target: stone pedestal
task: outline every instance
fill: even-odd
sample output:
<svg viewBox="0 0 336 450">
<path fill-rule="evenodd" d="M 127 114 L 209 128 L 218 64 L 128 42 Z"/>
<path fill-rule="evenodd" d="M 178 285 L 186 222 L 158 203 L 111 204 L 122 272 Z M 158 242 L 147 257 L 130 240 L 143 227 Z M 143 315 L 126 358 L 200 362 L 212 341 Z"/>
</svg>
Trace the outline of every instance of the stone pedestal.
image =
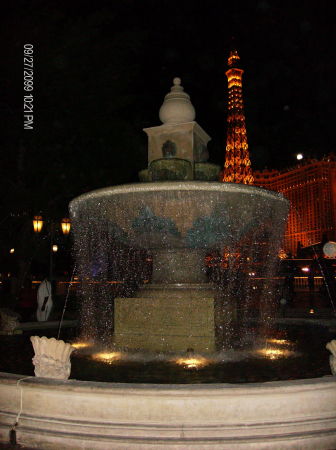
<svg viewBox="0 0 336 450">
<path fill-rule="evenodd" d="M 155 283 L 146 285 L 139 290 L 135 298 L 115 298 L 114 313 L 115 344 L 121 347 L 134 350 L 138 349 L 156 352 L 164 351 L 171 352 L 184 352 L 191 347 L 195 352 L 210 353 L 214 352 L 218 346 L 218 342 L 225 340 L 224 331 L 236 318 L 236 302 L 226 302 L 224 298 L 219 297 L 214 286 L 210 283 L 186 283 L 164 284 Z"/>
<path fill-rule="evenodd" d="M 196 162 L 202 162 L 208 159 L 207 145 L 210 139 L 206 132 L 194 121 L 174 124 L 165 124 L 160 126 L 143 129 L 148 136 L 148 163 L 149 165 L 154 161 L 165 157 L 164 148 L 165 143 L 169 142 L 174 145 L 175 150 L 170 157 L 174 157 L 189 161 L 193 164 Z"/>
<path fill-rule="evenodd" d="M 209 297 L 175 296 L 170 297 L 164 296 L 153 297 L 121 298 L 115 298 L 115 345 L 133 349 L 139 349 L 156 352 L 162 351 L 175 352 L 185 351 L 189 348 L 193 348 L 195 352 L 213 352 L 215 348 L 215 303 L 214 298 Z"/>
</svg>

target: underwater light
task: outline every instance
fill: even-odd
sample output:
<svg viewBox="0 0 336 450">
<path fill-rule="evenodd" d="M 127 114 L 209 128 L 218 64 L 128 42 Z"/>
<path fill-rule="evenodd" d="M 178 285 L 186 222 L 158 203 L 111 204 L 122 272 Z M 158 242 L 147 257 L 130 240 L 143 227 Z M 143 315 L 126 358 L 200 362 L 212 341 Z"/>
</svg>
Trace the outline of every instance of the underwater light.
<svg viewBox="0 0 336 450">
<path fill-rule="evenodd" d="M 113 361 L 121 359 L 121 353 L 119 352 L 102 352 L 92 355 L 92 357 L 93 359 L 104 362 L 108 363 L 112 363 Z"/>
<path fill-rule="evenodd" d="M 268 358 L 273 360 L 274 359 L 278 359 L 280 358 L 289 356 L 290 352 L 287 350 L 280 349 L 276 348 L 265 348 L 258 350 L 258 354 L 259 353 Z"/>
<path fill-rule="evenodd" d="M 271 339 L 267 339 L 267 342 L 279 345 L 290 345 L 291 343 L 292 342 L 285 339 L 279 339 L 273 338 Z"/>
<path fill-rule="evenodd" d="M 196 369 L 204 366 L 208 364 L 208 360 L 206 358 L 200 357 L 192 357 L 188 358 L 180 358 L 176 360 L 176 364 L 183 366 L 188 369 L 192 369 L 196 368 Z"/>
</svg>

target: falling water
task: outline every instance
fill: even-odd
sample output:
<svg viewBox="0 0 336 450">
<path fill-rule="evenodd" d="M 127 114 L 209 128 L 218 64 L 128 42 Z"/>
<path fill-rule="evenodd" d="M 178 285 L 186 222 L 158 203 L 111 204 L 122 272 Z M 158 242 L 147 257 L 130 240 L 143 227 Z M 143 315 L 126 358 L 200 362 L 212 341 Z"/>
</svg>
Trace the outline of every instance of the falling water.
<svg viewBox="0 0 336 450">
<path fill-rule="evenodd" d="M 206 287 L 213 290 L 216 344 L 218 350 L 243 344 L 246 340 L 247 326 L 252 317 L 256 323 L 253 332 L 259 335 L 271 325 L 277 298 L 277 280 L 275 276 L 278 263 L 278 255 L 288 210 L 288 202 L 279 194 L 254 187 L 223 183 L 191 182 L 160 182 L 112 187 L 85 194 L 72 201 L 70 207 L 75 236 L 75 251 L 79 276 L 81 281 L 81 329 L 85 338 L 106 346 L 113 342 L 115 298 L 133 298 L 151 288 L 160 287 L 160 296 L 166 296 L 167 305 L 172 303 L 171 288 L 181 286 L 202 289 Z M 207 280 L 205 259 L 208 254 L 220 256 L 221 262 L 213 268 Z M 151 294 L 153 304 L 156 298 Z M 187 323 L 189 317 L 182 317 Z M 178 314 L 185 314 L 182 309 Z"/>
</svg>

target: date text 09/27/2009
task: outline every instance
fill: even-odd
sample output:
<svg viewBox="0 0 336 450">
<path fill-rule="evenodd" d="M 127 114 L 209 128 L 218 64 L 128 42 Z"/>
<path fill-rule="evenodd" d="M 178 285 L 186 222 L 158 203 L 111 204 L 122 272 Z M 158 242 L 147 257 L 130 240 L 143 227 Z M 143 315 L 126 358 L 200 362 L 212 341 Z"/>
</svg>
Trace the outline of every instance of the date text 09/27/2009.
<svg viewBox="0 0 336 450">
<path fill-rule="evenodd" d="M 25 92 L 23 102 L 24 128 L 26 130 L 32 130 L 33 128 L 34 111 L 33 102 L 34 78 L 34 52 L 32 44 L 24 44 L 24 86 L 23 88 Z"/>
</svg>

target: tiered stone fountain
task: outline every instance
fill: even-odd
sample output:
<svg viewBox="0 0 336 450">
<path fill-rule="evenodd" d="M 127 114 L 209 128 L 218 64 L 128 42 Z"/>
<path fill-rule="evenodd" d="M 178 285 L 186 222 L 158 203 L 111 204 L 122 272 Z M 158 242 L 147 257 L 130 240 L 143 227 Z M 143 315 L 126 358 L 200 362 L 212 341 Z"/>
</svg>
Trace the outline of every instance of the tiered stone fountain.
<svg viewBox="0 0 336 450">
<path fill-rule="evenodd" d="M 210 138 L 195 121 L 195 111 L 188 95 L 184 91 L 179 78 L 175 78 L 171 92 L 167 94 L 159 113 L 162 125 L 145 129 L 148 136 L 148 168 L 140 172 L 140 178 L 144 183 L 105 188 L 82 195 L 71 202 L 70 207 L 76 238 L 76 246 L 81 278 L 85 280 L 83 292 L 83 316 L 86 332 L 95 328 L 95 340 L 106 333 L 99 330 L 97 314 L 92 314 L 92 303 L 101 301 L 96 298 L 107 294 L 99 291 L 99 283 L 92 294 L 92 265 L 94 260 L 108 257 L 109 248 L 116 244 L 147 250 L 153 259 L 152 282 L 139 289 L 135 298 L 118 298 L 114 300 L 114 343 L 122 348 L 158 351 L 185 351 L 189 348 L 202 352 L 212 352 L 223 344 L 223 336 L 230 320 L 236 316 L 237 306 L 245 310 L 249 308 L 248 301 L 253 293 L 251 275 L 258 265 L 259 277 L 271 278 L 288 210 L 288 203 L 281 194 L 250 186 L 218 182 L 220 167 L 208 162 L 207 144 Z M 221 290 L 209 283 L 204 268 L 206 254 L 214 249 L 228 255 L 226 284 Z M 272 302 L 269 283 L 261 285 L 261 293 L 267 300 L 261 309 L 266 317 L 269 313 L 269 306 Z M 99 282 L 107 280 L 111 262 L 104 262 Z M 102 307 L 99 312 L 106 317 L 107 313 Z"/>
</svg>

